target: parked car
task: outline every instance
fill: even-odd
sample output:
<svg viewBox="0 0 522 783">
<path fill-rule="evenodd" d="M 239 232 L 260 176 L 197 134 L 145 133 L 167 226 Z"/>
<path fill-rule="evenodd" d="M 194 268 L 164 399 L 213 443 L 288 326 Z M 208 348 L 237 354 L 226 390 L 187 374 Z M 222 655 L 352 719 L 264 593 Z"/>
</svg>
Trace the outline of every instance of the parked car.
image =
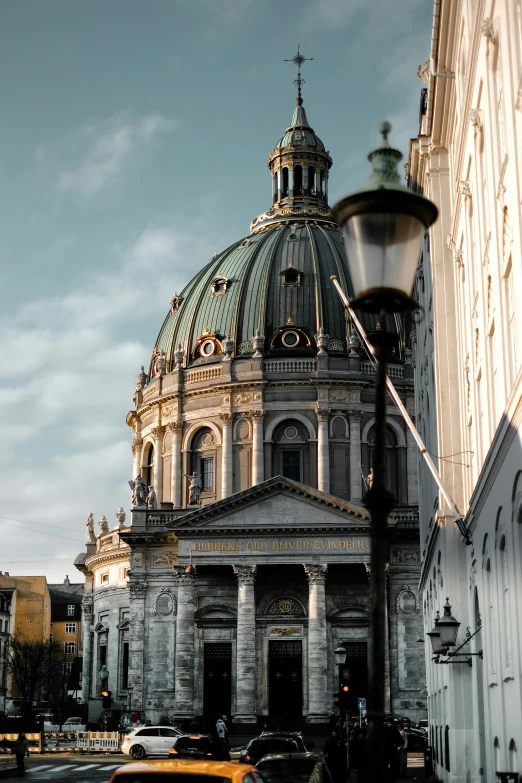
<svg viewBox="0 0 522 783">
<path fill-rule="evenodd" d="M 85 730 L 85 724 L 83 719 L 78 716 L 70 717 L 65 720 L 62 725 L 63 731 L 80 731 Z"/>
<path fill-rule="evenodd" d="M 182 732 L 174 727 L 168 726 L 145 726 L 135 729 L 122 739 L 120 747 L 122 752 L 136 760 L 140 760 L 149 755 L 157 755 L 168 756 L 171 749 L 176 738 L 182 735 Z"/>
<path fill-rule="evenodd" d="M 331 775 L 324 761 L 322 754 L 309 752 L 292 754 L 287 753 L 266 755 L 256 763 L 256 767 L 262 774 L 267 783 L 311 783 L 332 783 Z"/>
<path fill-rule="evenodd" d="M 198 759 L 207 760 L 212 757 L 211 735 L 199 734 L 182 735 L 175 739 L 172 747 L 169 753 L 169 758 L 175 759 L 182 758 Z"/>
<path fill-rule="evenodd" d="M 170 761 L 145 761 L 123 765 L 114 771 L 109 783 L 142 783 L 150 779 L 151 783 L 173 783 L 177 777 L 181 783 L 264 783 L 262 776 L 252 765 L 241 765 L 231 762 L 183 760 Z"/>
<path fill-rule="evenodd" d="M 252 739 L 241 753 L 239 759 L 240 763 L 256 764 L 261 758 L 269 754 L 292 753 L 302 753 L 311 750 L 312 745 L 307 743 L 301 732 L 265 732 L 260 735 Z"/>
</svg>

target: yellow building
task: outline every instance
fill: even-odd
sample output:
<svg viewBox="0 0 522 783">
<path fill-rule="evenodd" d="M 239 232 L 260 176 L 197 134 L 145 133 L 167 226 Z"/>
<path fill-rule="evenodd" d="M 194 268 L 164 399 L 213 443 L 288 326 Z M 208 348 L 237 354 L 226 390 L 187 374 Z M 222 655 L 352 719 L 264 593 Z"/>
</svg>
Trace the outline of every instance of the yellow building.
<svg viewBox="0 0 522 783">
<path fill-rule="evenodd" d="M 0 573 L 0 591 L 8 590 L 12 591 L 10 600 L 11 604 L 10 609 L 12 618 L 11 623 L 11 633 L 27 640 L 38 641 L 45 641 L 49 639 L 51 619 L 51 599 L 45 576 L 10 576 L 9 572 Z"/>
<path fill-rule="evenodd" d="M 50 640 L 60 645 L 64 653 L 64 678 L 67 684 L 67 690 L 72 696 L 76 692 L 81 690 L 81 663 L 83 634 L 82 629 L 82 604 L 84 589 L 84 584 L 71 584 L 67 575 L 63 584 L 53 584 L 49 585 L 51 600 L 51 627 Z"/>
</svg>

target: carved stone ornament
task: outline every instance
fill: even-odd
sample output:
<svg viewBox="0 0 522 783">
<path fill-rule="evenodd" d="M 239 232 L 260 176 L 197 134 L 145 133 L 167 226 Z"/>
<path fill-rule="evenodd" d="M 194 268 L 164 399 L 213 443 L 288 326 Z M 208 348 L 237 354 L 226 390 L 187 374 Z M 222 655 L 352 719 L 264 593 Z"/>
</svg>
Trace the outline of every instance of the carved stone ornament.
<svg viewBox="0 0 522 783">
<path fill-rule="evenodd" d="M 101 534 L 104 534 L 110 532 L 109 525 L 105 515 L 103 515 L 99 521 L 98 524 L 99 528 L 100 526 Z"/>
<path fill-rule="evenodd" d="M 291 627 L 285 628 L 275 627 L 270 629 L 270 634 L 285 637 L 297 635 L 301 635 L 302 631 L 302 627 Z"/>
<path fill-rule="evenodd" d="M 464 256 L 462 249 L 458 249 L 454 251 L 454 260 L 457 264 L 459 267 L 463 266 L 463 254 Z"/>
<path fill-rule="evenodd" d="M 355 328 L 352 328 L 348 340 L 349 355 L 353 357 L 359 355 L 361 347 L 361 340 Z"/>
<path fill-rule="evenodd" d="M 178 421 L 172 421 L 174 422 L 169 422 L 166 426 L 167 431 L 172 433 L 177 432 L 181 432 L 181 431 L 183 427 L 183 423 Z"/>
<path fill-rule="evenodd" d="M 225 359 L 231 359 L 232 357 L 235 343 L 233 339 L 227 334 L 225 338 L 222 342 L 222 348 L 225 355 Z"/>
<path fill-rule="evenodd" d="M 471 184 L 469 180 L 460 180 L 458 187 L 458 193 L 466 198 L 471 197 Z"/>
<path fill-rule="evenodd" d="M 324 583 L 327 575 L 328 568 L 327 564 L 303 564 L 303 565 L 309 584 Z"/>
<path fill-rule="evenodd" d="M 144 599 L 145 597 L 147 587 L 147 583 L 145 582 L 130 579 L 127 585 L 130 592 L 130 597 L 133 599 Z"/>
<path fill-rule="evenodd" d="M 188 566 L 177 566 L 173 567 L 173 575 L 175 580 L 180 583 L 189 584 L 193 584 L 195 578 L 196 570 L 194 566 L 190 565 Z"/>
<path fill-rule="evenodd" d="M 430 60 L 428 60 L 422 64 L 418 65 L 418 78 L 422 80 L 426 84 L 428 85 L 430 80 Z"/>
<path fill-rule="evenodd" d="M 140 438 L 134 438 L 131 445 L 132 454 L 135 455 L 138 453 L 141 448 L 143 444 L 143 440 Z"/>
<path fill-rule="evenodd" d="M 143 564 L 143 554 L 140 552 L 136 553 L 134 553 L 133 556 L 132 565 L 136 567 L 141 567 Z"/>
<path fill-rule="evenodd" d="M 348 411 L 349 416 L 351 421 L 355 421 L 353 422 L 360 421 L 362 413 L 362 411 L 358 409 L 354 408 L 350 408 Z"/>
<path fill-rule="evenodd" d="M 407 614 L 412 612 L 419 613 L 420 609 L 420 600 L 413 590 L 410 585 L 403 585 L 399 590 L 396 597 L 395 604 L 395 610 L 398 615 L 401 611 Z M 402 597 L 410 593 L 413 598 L 413 606 L 409 609 L 405 608 L 404 604 L 401 605 Z"/>
<path fill-rule="evenodd" d="M 82 606 L 84 621 L 90 622 L 93 617 L 93 608 L 91 599 L 86 601 L 84 597 L 83 603 L 82 601 Z"/>
<path fill-rule="evenodd" d="M 158 613 L 164 616 L 171 614 L 176 614 L 176 599 L 173 593 L 170 588 L 163 588 L 157 595 L 154 601 L 153 610 L 153 615 L 158 617 Z M 158 612 L 158 604 L 162 596 L 166 596 L 170 599 L 171 607 L 169 611 L 162 611 Z"/>
<path fill-rule="evenodd" d="M 252 339 L 252 346 L 254 350 L 253 358 L 260 358 L 263 356 L 263 352 L 265 341 L 265 336 L 261 334 L 261 330 L 257 329 Z"/>
<path fill-rule="evenodd" d="M 170 313 L 173 314 L 178 310 L 184 298 L 176 293 L 175 291 L 170 303 L 171 307 Z"/>
<path fill-rule="evenodd" d="M 252 585 L 255 583 L 255 579 L 257 570 L 257 566 L 237 566 L 233 565 L 233 570 L 238 580 L 238 584 L 248 584 Z"/>
<path fill-rule="evenodd" d="M 403 549 L 393 548 L 391 551 L 391 562 L 400 564 L 415 563 L 419 563 L 419 551 L 412 549 Z"/>
<path fill-rule="evenodd" d="M 139 373 L 138 373 L 135 387 L 136 391 L 140 391 L 144 389 L 147 383 L 148 377 L 144 370 L 144 366 L 141 366 Z"/>
<path fill-rule="evenodd" d="M 476 127 L 480 129 L 482 126 L 481 113 L 480 109 L 475 108 L 470 110 L 469 117 L 472 126 Z"/>
<path fill-rule="evenodd" d="M 342 340 L 333 339 L 328 342 L 327 349 L 328 352 L 340 352 L 345 353 L 346 347 Z"/>
<path fill-rule="evenodd" d="M 178 344 L 176 351 L 174 353 L 174 357 L 175 367 L 177 368 L 181 368 L 183 364 L 184 354 L 185 353 L 183 349 L 182 348 L 181 344 Z"/>
<path fill-rule="evenodd" d="M 166 356 L 164 351 L 161 351 L 158 356 L 156 362 L 156 373 L 162 378 L 166 373 Z"/>
<path fill-rule="evenodd" d="M 123 508 L 121 506 L 115 514 L 118 523 L 118 527 L 121 528 L 124 526 L 126 519 L 126 514 Z"/>
<path fill-rule="evenodd" d="M 328 409 L 318 408 L 316 410 L 316 414 L 318 421 L 328 421 L 329 415 L 330 415 L 330 411 Z"/>
<path fill-rule="evenodd" d="M 252 397 L 251 393 L 247 392 L 240 392 L 233 394 L 232 399 L 233 404 L 238 405 L 244 405 L 252 401 Z"/>
<path fill-rule="evenodd" d="M 250 413 L 251 418 L 258 421 L 263 419 L 265 414 L 264 415 L 264 411 L 260 410 L 252 410 L 248 413 Z"/>
<path fill-rule="evenodd" d="M 177 555 L 173 552 L 161 552 L 163 553 L 152 554 L 152 566 L 160 566 L 164 565 L 169 566 L 173 566 L 177 561 Z"/>
<path fill-rule="evenodd" d="M 232 422 L 233 418 L 233 413 L 229 412 L 219 412 L 219 417 L 224 424 L 227 424 Z"/>
<path fill-rule="evenodd" d="M 329 390 L 328 395 L 329 401 L 334 402 L 355 402 L 358 400 L 357 393 L 349 389 L 341 388 L 334 388 Z"/>
<path fill-rule="evenodd" d="M 413 358 L 413 354 L 412 350 L 408 347 L 404 347 L 404 365 L 407 366 L 412 366 Z"/>
<path fill-rule="evenodd" d="M 320 326 L 319 332 L 315 334 L 315 340 L 318 350 L 318 355 L 326 355 L 327 353 L 326 349 L 328 345 L 329 339 L 329 335 L 325 333 L 324 328 Z"/>
</svg>

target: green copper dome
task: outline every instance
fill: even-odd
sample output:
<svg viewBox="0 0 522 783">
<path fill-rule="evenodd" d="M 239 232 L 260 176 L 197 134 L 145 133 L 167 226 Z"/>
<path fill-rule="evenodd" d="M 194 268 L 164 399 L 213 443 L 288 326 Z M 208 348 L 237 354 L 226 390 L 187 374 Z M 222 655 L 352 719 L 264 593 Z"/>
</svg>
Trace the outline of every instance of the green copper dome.
<svg viewBox="0 0 522 783">
<path fill-rule="evenodd" d="M 271 208 L 254 219 L 250 233 L 213 258 L 171 302 L 171 308 L 160 331 L 150 365 L 150 375 L 156 372 L 158 356 L 163 353 L 167 373 L 182 361 L 184 367 L 219 362 L 225 356 L 250 357 L 256 349 L 265 356 L 314 356 L 318 350 L 315 337 L 321 330 L 328 336 L 327 351 L 340 357 L 347 355 L 347 340 L 351 330 L 346 312 L 334 290 L 330 277 L 335 274 L 350 297 L 353 293 L 347 270 L 343 235 L 333 220 L 328 202 L 328 173 L 332 162 L 322 143 L 310 127 L 299 95 L 290 126 L 268 161 L 273 181 L 273 203 Z M 363 321 L 369 330 L 375 326 L 376 318 L 365 314 Z M 303 135 L 301 145 L 295 135 L 299 132 Z M 255 346 L 251 339 L 258 333 Z"/>
</svg>

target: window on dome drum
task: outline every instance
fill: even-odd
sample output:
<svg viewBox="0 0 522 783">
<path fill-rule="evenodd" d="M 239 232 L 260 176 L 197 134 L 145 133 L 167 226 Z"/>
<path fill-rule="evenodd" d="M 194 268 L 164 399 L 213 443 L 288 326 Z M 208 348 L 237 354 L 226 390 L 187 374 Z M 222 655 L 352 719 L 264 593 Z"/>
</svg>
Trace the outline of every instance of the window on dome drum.
<svg viewBox="0 0 522 783">
<path fill-rule="evenodd" d="M 308 168 L 309 196 L 316 196 L 315 183 L 315 166 L 309 166 Z"/>
<path fill-rule="evenodd" d="M 301 165 L 296 165 L 294 168 L 294 195 L 303 195 L 303 174 Z"/>
<path fill-rule="evenodd" d="M 404 500 L 400 496 L 399 479 L 398 481 L 399 472 L 398 468 L 399 452 L 397 445 L 397 438 L 393 430 L 387 426 L 386 435 L 386 479 L 387 487 L 400 503 Z M 375 448 L 375 426 L 372 426 L 367 436 L 369 465 L 368 474 L 373 463 Z"/>
<path fill-rule="evenodd" d="M 207 458 L 202 460 L 202 491 L 209 491 L 214 489 L 214 458 Z"/>
<path fill-rule="evenodd" d="M 310 463 L 308 433 L 304 426 L 299 422 L 289 418 L 276 428 L 273 435 L 274 448 L 273 453 L 273 466 L 272 475 L 281 475 L 292 480 L 308 484 L 310 480 Z"/>
<path fill-rule="evenodd" d="M 324 199 L 325 190 L 324 186 L 325 182 L 325 178 L 324 171 L 320 171 L 320 194 Z"/>
<path fill-rule="evenodd" d="M 288 195 L 289 179 L 289 175 L 288 168 L 284 167 L 282 170 L 282 179 L 281 198 L 286 198 Z"/>
<path fill-rule="evenodd" d="M 146 451 L 145 464 L 142 470 L 142 475 L 146 483 L 147 487 L 151 486 L 153 484 L 154 464 L 154 447 L 150 443 L 147 453 Z"/>
</svg>

